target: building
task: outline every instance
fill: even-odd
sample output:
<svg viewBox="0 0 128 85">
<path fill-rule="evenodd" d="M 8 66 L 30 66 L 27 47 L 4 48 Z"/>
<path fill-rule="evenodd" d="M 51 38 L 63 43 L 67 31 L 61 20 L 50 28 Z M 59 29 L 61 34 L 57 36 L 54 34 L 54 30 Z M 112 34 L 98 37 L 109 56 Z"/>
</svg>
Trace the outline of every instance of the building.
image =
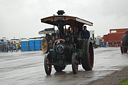
<svg viewBox="0 0 128 85">
<path fill-rule="evenodd" d="M 128 28 L 122 28 L 120 29 L 110 29 L 110 33 L 107 34 L 102 37 L 104 37 L 104 41 L 109 43 L 107 44 L 110 46 L 116 46 L 114 45 L 120 46 L 120 43 L 122 39 L 122 34 L 123 36 L 126 30 L 127 32 Z"/>
</svg>

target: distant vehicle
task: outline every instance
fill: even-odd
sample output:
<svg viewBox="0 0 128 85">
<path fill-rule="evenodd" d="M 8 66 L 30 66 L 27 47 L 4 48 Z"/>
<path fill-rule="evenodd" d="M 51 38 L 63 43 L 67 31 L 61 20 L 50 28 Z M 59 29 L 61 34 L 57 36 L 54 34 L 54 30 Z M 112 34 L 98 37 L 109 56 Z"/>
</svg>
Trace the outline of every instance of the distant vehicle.
<svg viewBox="0 0 128 85">
<path fill-rule="evenodd" d="M 49 75 L 51 74 L 52 66 L 52 64 L 57 72 L 64 70 L 66 66 L 67 65 L 71 64 L 72 66 L 73 73 L 76 74 L 78 71 L 78 65 L 82 64 L 83 69 L 87 70 L 92 70 L 94 61 L 94 55 L 92 42 L 88 39 L 88 40 L 83 39 L 82 36 L 83 36 L 82 31 L 83 25 L 87 25 L 92 26 L 93 24 L 93 23 L 86 20 L 71 16 L 63 15 L 64 13 L 64 11 L 62 10 L 57 11 L 58 15 L 54 15 L 49 17 L 42 18 L 41 21 L 42 23 L 46 23 L 52 25 L 53 25 L 54 28 L 46 29 L 41 32 L 46 33 L 46 37 L 43 39 L 42 44 L 42 49 L 45 54 L 44 62 L 44 66 L 46 74 Z M 55 32 L 55 27 L 59 29 L 56 31 Z M 49 31 L 52 31 L 52 33 L 47 32 Z"/>
<path fill-rule="evenodd" d="M 122 37 L 121 46 L 120 44 L 121 53 L 127 53 L 128 49 L 128 31 L 125 31 L 125 33 Z"/>
</svg>

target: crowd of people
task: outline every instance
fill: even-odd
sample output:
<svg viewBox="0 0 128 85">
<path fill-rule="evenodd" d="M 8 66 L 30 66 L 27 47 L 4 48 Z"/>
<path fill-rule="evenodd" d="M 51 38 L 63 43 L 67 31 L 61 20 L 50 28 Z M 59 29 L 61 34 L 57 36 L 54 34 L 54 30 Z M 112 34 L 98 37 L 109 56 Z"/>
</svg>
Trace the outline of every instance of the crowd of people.
<svg viewBox="0 0 128 85">
<path fill-rule="evenodd" d="M 12 52 L 16 52 L 20 50 L 21 50 L 21 44 L 20 43 L 16 43 L 10 42 L 12 43 L 8 42 L 5 43 L 4 41 L 3 44 L 1 41 L 0 46 L 0 52 L 10 52 L 8 51 Z"/>
</svg>

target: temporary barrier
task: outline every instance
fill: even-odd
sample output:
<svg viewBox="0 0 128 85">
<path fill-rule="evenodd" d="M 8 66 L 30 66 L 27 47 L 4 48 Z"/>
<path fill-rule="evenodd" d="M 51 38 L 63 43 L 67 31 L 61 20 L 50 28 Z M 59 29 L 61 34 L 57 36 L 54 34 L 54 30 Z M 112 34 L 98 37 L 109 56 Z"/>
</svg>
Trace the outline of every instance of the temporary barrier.
<svg viewBox="0 0 128 85">
<path fill-rule="evenodd" d="M 21 50 L 24 51 L 28 51 L 28 41 L 21 41 Z"/>
<path fill-rule="evenodd" d="M 35 50 L 41 50 L 41 40 L 35 40 Z"/>
<path fill-rule="evenodd" d="M 106 47 L 106 42 L 101 42 L 101 47 Z"/>
<path fill-rule="evenodd" d="M 42 40 L 40 39 L 37 40 L 33 39 L 34 40 L 25 41 L 21 41 L 21 50 L 24 51 L 28 51 L 41 50 L 42 49 L 41 46 Z"/>
<path fill-rule="evenodd" d="M 41 44 L 42 42 L 42 40 L 40 40 L 40 50 L 42 50 Z"/>
<path fill-rule="evenodd" d="M 29 49 L 30 51 L 34 51 L 35 49 L 35 41 L 34 40 L 30 40 L 28 41 L 29 45 Z"/>
</svg>

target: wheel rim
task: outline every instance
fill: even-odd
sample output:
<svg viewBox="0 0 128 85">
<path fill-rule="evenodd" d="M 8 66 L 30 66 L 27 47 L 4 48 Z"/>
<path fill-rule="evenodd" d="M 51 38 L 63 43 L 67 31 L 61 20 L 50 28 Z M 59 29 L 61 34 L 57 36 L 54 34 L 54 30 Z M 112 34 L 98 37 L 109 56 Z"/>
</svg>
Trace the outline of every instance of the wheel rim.
<svg viewBox="0 0 128 85">
<path fill-rule="evenodd" d="M 90 57 L 89 55 L 90 63 L 91 68 L 93 68 L 94 58 L 94 56 L 92 44 L 90 44 L 89 47 L 89 51 Z"/>
<path fill-rule="evenodd" d="M 122 42 L 122 53 L 124 53 L 124 44 Z"/>
<path fill-rule="evenodd" d="M 42 50 L 45 54 L 47 50 L 47 40 L 44 38 L 42 41 Z"/>
<path fill-rule="evenodd" d="M 50 75 L 52 69 L 52 65 L 49 53 L 47 56 L 46 54 L 44 61 L 44 65 L 45 71 L 47 75 Z"/>
<path fill-rule="evenodd" d="M 78 71 L 78 65 L 77 56 L 75 56 L 75 67 L 77 73 Z"/>
<path fill-rule="evenodd" d="M 74 74 L 77 74 L 78 70 L 78 63 L 77 54 L 75 53 L 73 53 L 72 58 L 72 69 Z"/>
<path fill-rule="evenodd" d="M 51 63 L 49 59 L 47 59 L 47 68 L 49 72 L 51 69 Z"/>
</svg>

